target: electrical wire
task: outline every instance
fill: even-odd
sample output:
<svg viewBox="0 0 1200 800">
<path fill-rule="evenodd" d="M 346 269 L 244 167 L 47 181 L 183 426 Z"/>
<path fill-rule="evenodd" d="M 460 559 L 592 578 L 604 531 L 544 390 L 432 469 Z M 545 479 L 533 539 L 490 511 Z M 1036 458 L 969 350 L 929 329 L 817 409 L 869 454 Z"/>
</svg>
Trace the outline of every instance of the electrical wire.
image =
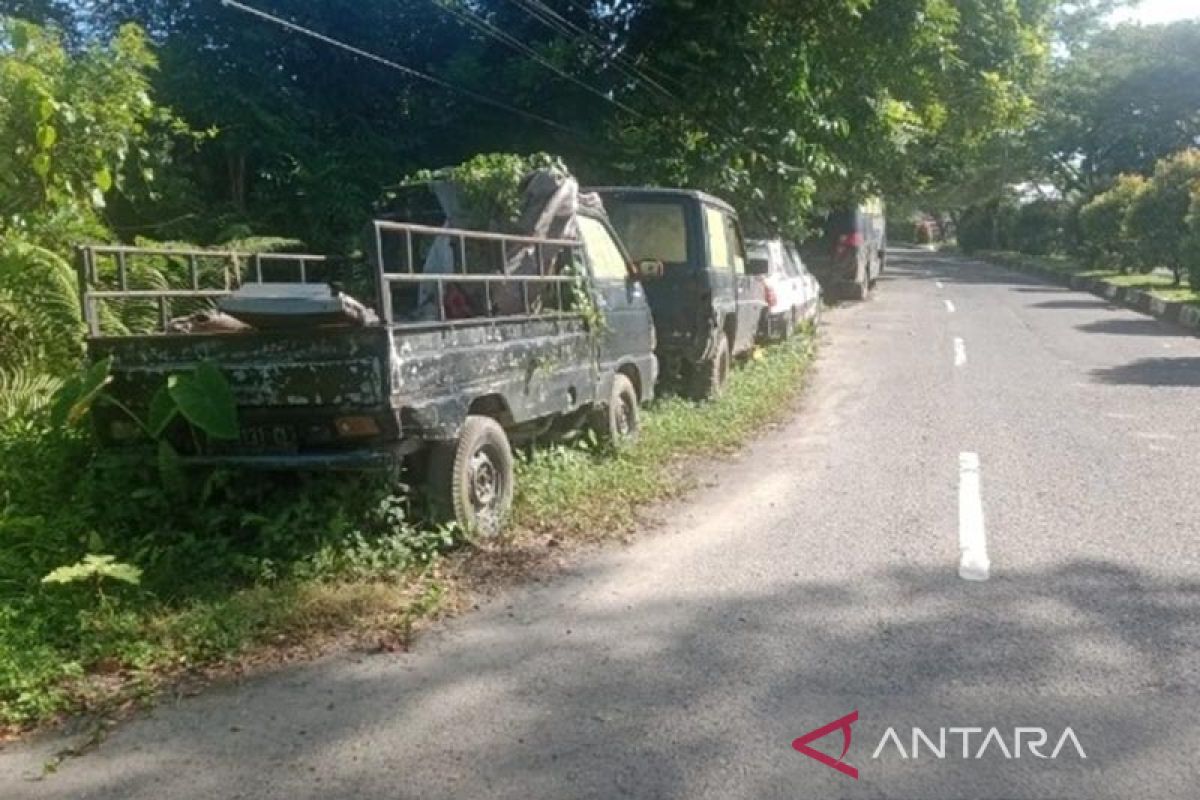
<svg viewBox="0 0 1200 800">
<path fill-rule="evenodd" d="M 637 118 L 644 118 L 643 114 L 630 106 L 614 98 L 609 94 L 566 72 L 543 57 L 535 50 L 516 37 L 510 34 L 469 9 L 455 7 L 455 0 L 428 0 L 433 5 L 452 16 L 463 24 L 473 28 L 523 54 L 541 66 L 570 82 Z"/>
<path fill-rule="evenodd" d="M 590 48 L 606 59 L 623 75 L 635 83 L 645 85 L 667 98 L 678 101 L 677 97 L 664 86 L 638 67 L 636 63 L 619 52 L 610 52 L 609 46 L 594 34 L 566 18 L 539 0 L 510 0 L 513 4 L 531 18 L 577 44 Z"/>
<path fill-rule="evenodd" d="M 222 5 L 274 24 L 293 32 L 304 35 L 362 58 L 387 67 L 413 78 L 492 107 L 513 113 L 528 119 L 580 137 L 581 132 L 541 115 L 516 107 L 408 66 L 401 64 L 298 24 L 247 5 L 237 0 L 220 0 Z"/>
</svg>

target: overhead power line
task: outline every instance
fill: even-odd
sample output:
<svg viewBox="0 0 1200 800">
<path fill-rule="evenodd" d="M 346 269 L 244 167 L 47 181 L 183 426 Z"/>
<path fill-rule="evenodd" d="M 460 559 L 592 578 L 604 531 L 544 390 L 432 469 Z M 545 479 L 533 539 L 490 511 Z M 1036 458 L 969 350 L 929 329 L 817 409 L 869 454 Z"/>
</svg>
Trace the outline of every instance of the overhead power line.
<svg viewBox="0 0 1200 800">
<path fill-rule="evenodd" d="M 459 7 L 455 0 L 428 0 L 435 6 L 467 26 L 473 28 L 521 53 L 548 70 L 607 102 L 640 119 L 644 116 L 641 112 L 614 98 L 608 93 L 563 70 L 542 56 L 535 50 L 517 37 L 508 33 L 478 14 L 465 7 Z"/>
<path fill-rule="evenodd" d="M 220 0 L 222 5 L 258 18 L 299 34 L 304 35 L 362 58 L 379 64 L 416 79 L 497 109 L 513 113 L 528 119 L 577 136 L 583 135 L 579 131 L 543 116 L 508 104 L 414 68 L 409 67 L 290 21 L 235 0 Z"/>
<path fill-rule="evenodd" d="M 665 97 L 674 100 L 679 100 L 668 89 L 644 71 L 631 59 L 619 52 L 613 51 L 608 44 L 591 32 L 563 16 L 539 0 L 510 0 L 513 4 L 531 18 L 575 43 L 593 50 L 612 64 L 622 75 L 636 83 L 644 84 Z"/>
</svg>

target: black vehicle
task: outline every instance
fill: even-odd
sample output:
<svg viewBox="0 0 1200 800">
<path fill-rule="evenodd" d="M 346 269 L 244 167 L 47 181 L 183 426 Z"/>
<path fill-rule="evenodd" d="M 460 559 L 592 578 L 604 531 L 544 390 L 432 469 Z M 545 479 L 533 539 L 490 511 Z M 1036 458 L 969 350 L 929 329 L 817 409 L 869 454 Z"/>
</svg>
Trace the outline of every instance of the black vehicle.
<svg viewBox="0 0 1200 800">
<path fill-rule="evenodd" d="M 663 379 L 680 379 L 686 392 L 699 400 L 719 393 L 728 376 L 733 358 L 751 351 L 767 303 L 763 281 L 750 267 L 737 214 L 731 206 L 716 197 L 695 191 L 645 188 L 602 188 L 593 190 L 600 195 L 616 230 L 640 268 L 654 317 Z"/>
<path fill-rule="evenodd" d="M 328 286 L 310 282 L 322 263 L 319 257 L 277 255 L 273 260 L 300 267 L 292 284 L 263 282 L 262 257 L 239 253 L 189 252 L 101 246 L 82 249 L 82 287 L 91 359 L 114 358 L 112 395 L 131 408 L 145 410 L 168 377 L 206 361 L 216 365 L 232 388 L 239 412 L 240 441 L 198 442 L 185 427 L 167 433 L 187 462 L 293 470 L 396 468 L 403 460 L 422 465 L 432 497 L 447 517 L 483 534 L 497 533 L 514 494 L 511 442 L 590 425 L 608 439 L 619 440 L 637 433 L 639 405 L 652 397 L 657 374 L 650 309 L 626 253 L 602 212 L 582 210 L 577 217 L 578 240 L 554 240 L 376 221 L 373 269 L 377 289 L 373 310 L 358 305 Z M 121 336 L 104 329 L 109 310 L 118 301 L 158 305 L 159 333 Z M 261 310 L 238 318 L 225 330 L 180 327 L 169 309 L 211 304 Z M 188 290 L 133 287 L 131 263 L 155 259 L 186 265 Z M 142 436 L 108 405 L 94 411 L 100 437 L 109 444 L 135 443 Z M 477 267 L 498 250 L 505 264 L 515 251 L 536 262 L 533 274 L 500 274 Z M 439 246 L 450 256 L 453 269 L 432 275 L 422 270 L 422 253 Z M 421 310 L 414 303 L 419 294 L 435 299 Z M 359 311 L 347 317 L 339 309 L 355 306 Z"/>
<path fill-rule="evenodd" d="M 848 297 L 861 300 L 866 299 L 886 265 L 887 242 L 884 203 L 876 198 L 855 206 L 840 206 L 822 215 L 813 221 L 818 234 L 805 243 L 802 249 L 805 262 L 819 279 L 826 294 L 835 297 Z"/>
</svg>

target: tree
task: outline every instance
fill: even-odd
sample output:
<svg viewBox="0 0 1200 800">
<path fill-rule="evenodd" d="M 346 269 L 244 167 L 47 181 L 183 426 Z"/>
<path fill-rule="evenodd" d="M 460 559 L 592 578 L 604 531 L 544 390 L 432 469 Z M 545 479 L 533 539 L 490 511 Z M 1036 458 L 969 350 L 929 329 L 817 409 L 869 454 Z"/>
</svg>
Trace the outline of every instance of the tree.
<svg viewBox="0 0 1200 800">
<path fill-rule="evenodd" d="M 1084 255 L 1094 267 L 1117 268 L 1124 272 L 1135 266 L 1137 253 L 1134 240 L 1130 236 L 1129 229 L 1126 223 L 1131 207 L 1146 187 L 1147 180 L 1139 175 L 1120 175 L 1111 189 L 1097 195 L 1081 207 L 1079 216 Z"/>
<path fill-rule="evenodd" d="M 1126 222 L 1131 236 L 1135 239 L 1140 261 L 1149 267 L 1165 266 L 1171 269 L 1176 285 L 1181 284 L 1184 267 L 1188 262 L 1190 242 L 1188 217 L 1196 190 L 1200 185 L 1200 149 L 1189 149 L 1160 161 L 1155 167 L 1153 176 L 1143 191 L 1137 195 L 1129 210 Z"/>
<path fill-rule="evenodd" d="M 1118 174 L 1149 173 L 1159 159 L 1200 142 L 1200 30 L 1200 21 L 1186 21 L 1164 26 L 1123 26 L 1098 34 L 1057 67 L 1040 104 L 1042 111 L 1029 139 L 1045 174 L 1063 189 L 1091 195 L 1111 184 Z"/>
<path fill-rule="evenodd" d="M 110 239 L 104 213 L 110 200 L 135 185 L 144 187 L 162 167 L 171 136 L 184 130 L 168 110 L 152 102 L 148 77 L 155 64 L 142 33 L 135 26 L 122 26 L 107 45 L 95 44 L 73 54 L 65 48 L 57 31 L 7 17 L 0 19 L 0 187 L 0 342 L 0 419 L 42 406 L 63 376 L 72 372 L 82 347 L 76 277 L 65 255 L 81 239 Z"/>
<path fill-rule="evenodd" d="M 675 88 L 678 108 L 643 120 L 626 120 L 617 139 L 627 150 L 621 161 L 627 176 L 708 188 L 724 194 L 766 226 L 798 233 L 808 204 L 859 198 L 873 192 L 906 197 L 953 184 L 1003 134 L 1023 128 L 1032 111 L 1031 94 L 1047 60 L 1050 2 L 906 0 L 884 3 L 849 0 L 780 4 L 766 0 L 724 0 L 697 7 L 680 0 L 623 4 L 623 29 L 635 51 L 651 53 L 667 72 L 683 78 Z"/>
<path fill-rule="evenodd" d="M 62 251 L 75 239 L 107 237 L 101 214 L 112 194 L 127 188 L 132 183 L 148 183 L 163 165 L 168 138 L 185 130 L 168 110 L 151 101 L 149 76 L 156 62 L 141 31 L 135 26 L 122 26 L 107 45 L 94 45 L 75 55 L 67 53 L 57 32 L 6 16 L 0 19 L 0 106 L 0 234 L 18 233 Z"/>
<path fill-rule="evenodd" d="M 1196 185 L 1193 189 L 1188 218 L 1188 240 L 1185 245 L 1185 262 L 1188 272 L 1190 286 L 1193 290 L 1200 291 L 1200 185 Z"/>
</svg>

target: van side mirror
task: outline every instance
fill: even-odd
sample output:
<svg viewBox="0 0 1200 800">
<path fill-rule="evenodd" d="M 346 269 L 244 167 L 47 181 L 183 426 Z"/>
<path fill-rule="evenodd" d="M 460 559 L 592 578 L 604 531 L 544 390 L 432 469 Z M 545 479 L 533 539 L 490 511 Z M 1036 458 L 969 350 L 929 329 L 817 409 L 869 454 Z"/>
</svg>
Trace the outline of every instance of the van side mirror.
<svg viewBox="0 0 1200 800">
<path fill-rule="evenodd" d="M 767 259 L 751 258 L 747 261 L 746 274 L 760 276 L 764 276 L 769 274 L 769 262 Z"/>
<path fill-rule="evenodd" d="M 640 279 L 655 279 L 660 278 L 664 275 L 665 267 L 662 261 L 654 259 L 644 259 L 636 263 L 635 272 Z"/>
</svg>

